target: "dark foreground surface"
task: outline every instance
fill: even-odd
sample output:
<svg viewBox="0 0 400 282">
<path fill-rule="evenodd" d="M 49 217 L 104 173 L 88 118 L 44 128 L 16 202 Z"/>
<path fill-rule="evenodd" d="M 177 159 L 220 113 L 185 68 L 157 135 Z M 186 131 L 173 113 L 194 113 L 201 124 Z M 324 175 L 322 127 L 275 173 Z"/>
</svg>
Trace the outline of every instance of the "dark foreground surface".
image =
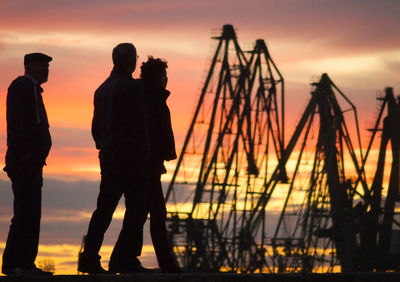
<svg viewBox="0 0 400 282">
<path fill-rule="evenodd" d="M 294 274 L 215 274 L 187 273 L 189 274 L 142 274 L 120 275 L 71 275 L 57 275 L 49 277 L 22 276 L 16 277 L 17 276 L 0 277 L 1 282 L 5 281 L 28 282 L 50 281 L 65 282 L 126 282 L 130 281 L 135 282 L 157 282 L 155 281 L 170 282 L 186 281 L 195 282 L 215 282 L 256 281 L 299 282 L 307 281 L 314 282 L 326 281 L 345 282 L 378 281 L 384 282 L 389 281 L 400 281 L 400 273 L 368 273 L 346 274 L 308 274 L 306 275 Z"/>
</svg>

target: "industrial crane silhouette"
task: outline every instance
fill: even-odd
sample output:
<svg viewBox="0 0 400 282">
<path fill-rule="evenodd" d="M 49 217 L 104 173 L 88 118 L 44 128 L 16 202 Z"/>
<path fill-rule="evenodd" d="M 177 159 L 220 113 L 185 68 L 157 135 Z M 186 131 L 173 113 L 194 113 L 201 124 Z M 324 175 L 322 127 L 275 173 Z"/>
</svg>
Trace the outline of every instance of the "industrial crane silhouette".
<svg viewBox="0 0 400 282">
<path fill-rule="evenodd" d="M 273 169 L 283 156 L 284 148 L 284 126 L 283 113 L 284 81 L 270 56 L 263 40 L 257 40 L 253 51 L 246 56 L 239 46 L 233 26 L 225 25 L 221 36 L 214 38 L 219 42 L 194 115 L 166 196 L 170 213 L 168 219 L 170 231 L 169 233 L 176 257 L 180 264 L 191 270 L 214 271 L 233 271 L 248 272 L 261 271 L 266 266 L 265 255 L 265 224 L 261 223 L 251 233 L 247 227 L 247 219 L 264 190 L 265 185 L 272 176 Z M 276 179 L 287 181 L 285 169 L 283 165 Z"/>
<path fill-rule="evenodd" d="M 271 269 L 275 272 L 317 272 L 338 271 L 347 272 L 400 270 L 400 217 L 398 212 L 400 199 L 399 191 L 400 183 L 400 132 L 398 128 L 400 121 L 400 109 L 399 100 L 395 98 L 392 88 L 386 87 L 384 96 L 377 98 L 382 101 L 368 146 L 364 155 L 362 150 L 356 109 L 349 99 L 340 91 L 327 75 L 323 74 L 319 82 L 313 84 L 312 96 L 286 148 L 281 162 L 286 164 L 292 153 L 297 152 L 295 169 L 288 174 L 291 180 L 274 234 L 271 238 Z M 376 170 L 371 185 L 369 185 L 365 169 L 378 132 L 382 133 Z M 353 131 L 349 131 L 345 115 L 353 111 Z M 262 202 L 257 210 L 266 209 L 269 197 L 261 197 Z M 317 133 L 314 144 L 310 137 L 313 125 L 317 124 Z M 384 180 L 385 168 L 390 171 L 388 184 Z M 302 173 L 306 173 L 305 182 L 296 181 Z M 271 182 L 271 188 L 267 188 L 265 194 L 269 196 L 275 183 Z M 308 153 L 311 157 L 309 162 L 304 162 L 303 155 Z M 350 132 L 358 138 L 354 147 Z M 342 97 L 342 102 L 347 108 L 340 107 L 338 97 Z M 391 164 L 386 161 L 387 154 L 391 154 Z M 301 146 L 295 150 L 296 144 Z"/>
<path fill-rule="evenodd" d="M 400 132 L 398 129 L 400 122 L 400 110 L 398 97 L 397 100 L 393 93 L 393 88 L 387 86 L 383 96 L 377 98 L 381 101 L 380 109 L 374 127 L 370 130 L 372 133 L 363 163 L 364 167 L 378 133 L 381 132 L 381 138 L 377 163 L 376 170 L 370 190 L 369 197 L 364 197 L 363 201 L 364 205 L 363 213 L 360 219 L 360 269 L 366 271 L 376 270 L 383 271 L 400 269 L 400 220 L 398 210 L 400 197 L 399 192 L 400 180 L 399 182 L 400 156 Z M 385 168 L 390 167 L 389 179 L 388 183 L 384 183 Z M 385 163 L 387 154 L 391 154 L 391 164 Z M 388 149 L 390 143 L 391 150 Z M 386 117 L 383 117 L 386 112 Z"/>
<path fill-rule="evenodd" d="M 399 107 L 391 89 L 387 89 L 367 150 L 363 155 L 356 107 L 325 73 L 312 86 L 311 97 L 289 141 L 285 144 L 284 102 L 285 98 L 284 79 L 273 61 L 263 40 L 257 40 L 252 51 L 244 52 L 239 45 L 232 25 L 224 25 L 221 36 L 213 37 L 218 43 L 173 175 L 166 194 L 168 210 L 167 224 L 175 258 L 180 265 L 191 271 L 278 272 L 325 272 L 340 271 L 347 272 L 398 269 L 400 254 L 392 252 L 399 236 L 400 219 L 396 219 L 396 204 L 399 200 L 400 137 L 394 126 L 400 123 Z M 369 188 L 365 171 L 375 138 L 380 130 L 382 134 L 377 170 L 373 182 Z M 392 167 L 388 189 L 383 189 L 385 156 L 389 141 L 392 147 Z M 382 117 L 386 108 L 388 113 L 382 126 Z"/>
<path fill-rule="evenodd" d="M 285 151 L 285 157 L 289 158 L 293 151 L 297 152 L 295 167 L 290 176 L 291 180 L 279 219 L 276 225 L 274 234 L 271 238 L 271 246 L 273 250 L 272 261 L 275 272 L 292 272 L 333 271 L 335 266 L 339 264 L 345 273 L 357 270 L 356 262 L 357 252 L 356 232 L 354 223 L 355 211 L 353 204 L 354 193 L 356 185 L 352 179 L 360 176 L 358 180 L 363 191 L 368 195 L 368 189 L 360 163 L 363 159 L 356 109 L 349 99 L 340 91 L 327 75 L 323 74 L 319 82 L 313 84 L 310 100 Z M 350 136 L 349 128 L 345 118 L 347 112 L 353 112 L 354 128 L 358 137 L 358 148 L 354 146 Z M 338 100 L 339 96 L 343 100 L 342 104 L 348 105 L 348 109 L 343 109 Z M 311 137 L 312 127 L 316 127 L 316 138 Z M 267 203 L 265 199 L 259 209 L 263 209 Z M 299 180 L 302 174 L 306 174 L 303 181 Z M 310 155 L 305 162 L 305 154 Z M 361 155 L 357 156 L 357 149 Z"/>
</svg>

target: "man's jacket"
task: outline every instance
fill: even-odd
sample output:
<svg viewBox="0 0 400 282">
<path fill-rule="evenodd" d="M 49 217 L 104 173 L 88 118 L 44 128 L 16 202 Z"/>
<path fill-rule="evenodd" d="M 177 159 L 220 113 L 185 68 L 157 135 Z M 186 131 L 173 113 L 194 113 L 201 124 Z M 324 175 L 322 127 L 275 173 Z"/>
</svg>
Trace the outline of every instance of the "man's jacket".
<svg viewBox="0 0 400 282">
<path fill-rule="evenodd" d="M 140 85 L 131 75 L 118 70 L 114 69 L 109 76 L 100 86 L 95 92 L 94 101 L 94 114 L 92 124 L 92 135 L 96 144 L 96 148 L 100 150 L 100 155 L 106 156 L 119 160 L 125 160 L 140 161 L 148 157 L 149 149 L 147 138 L 146 121 L 146 112 L 142 89 Z"/>
<path fill-rule="evenodd" d="M 48 120 L 41 93 L 44 91 L 40 86 L 36 86 L 30 78 L 26 76 L 20 76 L 14 80 L 8 88 L 7 101 L 7 111 L 6 115 L 7 121 L 7 145 L 8 147 L 6 155 L 6 169 L 20 168 L 24 166 L 43 166 L 49 153 L 52 143 L 49 128 Z"/>
</svg>

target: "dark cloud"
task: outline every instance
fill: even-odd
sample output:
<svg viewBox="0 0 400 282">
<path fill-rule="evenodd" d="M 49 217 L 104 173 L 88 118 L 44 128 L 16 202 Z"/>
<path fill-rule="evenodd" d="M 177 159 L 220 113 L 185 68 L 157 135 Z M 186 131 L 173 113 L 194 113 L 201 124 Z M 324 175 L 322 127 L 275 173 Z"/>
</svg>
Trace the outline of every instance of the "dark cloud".
<svg viewBox="0 0 400 282">
<path fill-rule="evenodd" d="M 91 210 L 95 207 L 99 184 L 97 181 L 80 181 L 68 182 L 59 180 L 49 179 L 45 179 L 44 182 L 43 202 L 43 206 L 51 208 L 73 210 Z"/>
<path fill-rule="evenodd" d="M 43 199 L 42 204 L 43 208 L 42 215 L 42 221 L 41 242 L 47 244 L 60 244 L 64 243 L 79 244 L 82 236 L 86 231 L 89 219 L 78 220 L 79 212 L 92 212 L 95 206 L 98 189 L 98 183 L 86 181 L 68 182 L 56 180 L 45 180 L 43 190 Z M 1 214 L 0 223 L 0 239 L 2 242 L 6 238 L 12 214 L 12 207 L 13 199 L 11 189 L 11 183 L 8 181 L 0 180 L 0 210 Z M 47 222 L 47 217 L 58 218 L 56 217 L 64 218 L 63 221 L 57 222 L 55 221 Z M 71 217 L 69 221 L 65 218 L 69 216 Z"/>
<path fill-rule="evenodd" d="M 43 207 L 61 211 L 65 210 L 80 211 L 93 211 L 96 205 L 96 201 L 99 190 L 99 181 L 89 181 L 85 180 L 77 181 L 71 181 L 71 182 L 53 179 L 45 179 L 43 189 Z M 5 181 L 0 181 L 0 185 L 10 185 Z M 162 186 L 167 187 L 166 182 Z M 0 206 L 6 203 L 0 202 Z"/>
<path fill-rule="evenodd" d="M 53 148 L 61 148 L 65 147 L 69 148 L 73 147 L 74 148 L 93 148 L 94 144 L 93 139 L 91 135 L 90 129 L 84 129 L 65 127 L 51 127 L 51 131 L 53 143 Z"/>
<path fill-rule="evenodd" d="M 4 212 L 4 209 L 8 209 L 12 207 L 12 200 L 11 202 L 12 197 L 11 182 L 5 180 L 1 180 L 0 178 L 0 213 L 1 211 L 3 216 Z M 3 173 L 5 172 L 0 172 Z"/>
<path fill-rule="evenodd" d="M 95 210 L 99 186 L 99 181 L 78 181 L 70 182 L 59 180 L 49 179 L 45 179 L 43 188 L 41 236 L 41 244 L 49 245 L 54 244 L 69 244 L 80 245 L 83 235 L 86 234 L 91 214 Z M 0 241 L 5 241 L 12 216 L 12 208 L 13 200 L 10 181 L 0 180 Z M 114 218 L 107 232 L 104 243 L 107 244 L 114 244 L 121 228 L 122 219 Z M 148 226 L 146 224 L 145 237 L 145 244 L 151 244 L 151 239 L 149 236 Z M 124 203 L 122 198 L 119 205 L 120 209 L 124 209 Z"/>
<path fill-rule="evenodd" d="M 77 262 L 71 259 L 77 255 L 82 241 L 82 237 L 86 234 L 89 222 L 89 217 L 81 217 L 80 213 L 85 212 L 91 213 L 95 207 L 95 200 L 97 196 L 98 186 L 98 182 L 94 181 L 81 181 L 69 182 L 51 179 L 45 181 L 43 191 L 43 207 L 40 240 L 41 247 L 40 256 L 53 258 L 56 260 L 61 260 L 57 266 L 62 268 L 62 266 L 67 267 L 75 266 Z M 10 193 L 10 182 L 0 180 L 0 211 L 2 215 L 0 222 L 0 241 L 5 242 L 7 235 L 10 221 L 12 214 L 12 197 Z M 122 219 L 113 219 L 113 220 L 105 235 L 103 246 L 113 246 L 117 239 L 121 229 Z M 279 218 L 279 213 L 275 211 L 266 211 L 266 220 L 267 236 L 272 236 L 275 227 Z M 142 253 L 141 262 L 147 266 L 157 266 L 155 255 L 151 250 L 146 249 Z M 152 244 L 148 221 L 144 230 L 144 245 L 151 246 Z M 287 217 L 285 223 L 288 225 L 294 224 L 296 217 Z M 56 246 L 67 245 L 64 247 L 57 247 L 54 249 L 45 248 L 45 246 Z M 109 260 L 108 256 L 104 256 L 102 260 L 105 264 Z M 54 221 L 56 217 L 64 218 L 59 221 Z M 164 189 L 167 186 L 164 182 Z M 67 260 L 62 260 L 63 258 L 68 258 Z"/>
<path fill-rule="evenodd" d="M 44 245 L 57 245 L 64 244 L 81 245 L 82 236 L 86 234 L 91 214 L 95 209 L 99 183 L 96 181 L 76 181 L 72 182 L 50 179 L 44 182 L 43 192 L 41 233 L 40 242 Z M 7 235 L 12 214 L 12 195 L 9 181 L 0 180 L 0 210 L 1 214 L 0 221 L 0 241 L 5 241 Z M 113 245 L 117 238 L 121 228 L 122 223 L 122 219 L 118 218 L 114 218 L 106 234 L 104 241 L 104 245 Z M 268 226 L 272 229 L 276 222 L 278 216 L 273 212 L 268 212 Z M 144 234 L 144 244 L 148 245 L 152 244 L 149 232 L 149 224 L 146 223 Z M 119 207 L 123 209 L 123 200 L 121 200 Z M 165 182 L 164 188 L 168 187 Z"/>
<path fill-rule="evenodd" d="M 400 39 L 397 32 L 400 27 L 400 7 L 397 0 L 374 1 L 370 0 L 339 1 L 319 0 L 297 1 L 269 1 L 261 0 L 241 1 L 237 0 L 223 1 L 185 1 L 181 0 L 163 1 L 97 1 L 63 1 L 41 0 L 39 5 L 34 1 L 25 0 L 4 4 L 0 10 L 3 16 L 0 23 L 9 27 L 13 26 L 27 30 L 47 28 L 51 24 L 53 30 L 65 29 L 78 31 L 87 30 L 94 32 L 102 32 L 106 30 L 116 32 L 125 32 L 138 30 L 159 33 L 171 32 L 178 36 L 189 32 L 202 30 L 206 35 L 212 27 L 219 27 L 226 23 L 230 23 L 239 28 L 240 32 L 273 40 L 274 38 L 310 41 L 316 41 L 330 47 L 362 51 L 393 48 L 400 43 Z M 26 20 L 20 22 L 21 17 Z"/>
<path fill-rule="evenodd" d="M 77 261 L 64 261 L 58 264 L 61 266 L 75 266 L 77 265 Z"/>
</svg>

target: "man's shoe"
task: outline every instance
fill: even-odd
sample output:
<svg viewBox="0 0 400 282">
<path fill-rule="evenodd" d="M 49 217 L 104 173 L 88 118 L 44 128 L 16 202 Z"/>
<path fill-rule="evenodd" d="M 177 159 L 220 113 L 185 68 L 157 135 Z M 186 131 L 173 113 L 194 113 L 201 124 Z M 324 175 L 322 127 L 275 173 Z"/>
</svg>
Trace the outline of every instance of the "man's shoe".
<svg viewBox="0 0 400 282">
<path fill-rule="evenodd" d="M 84 253 L 80 253 L 82 254 L 79 254 L 78 265 L 78 271 L 83 273 L 94 274 L 106 274 L 107 272 L 106 270 L 102 268 L 100 261 L 101 256 L 99 256 L 92 258 L 87 257 Z"/>
<path fill-rule="evenodd" d="M 32 268 L 22 267 L 13 267 L 15 268 L 5 269 L 2 270 L 3 274 L 10 276 L 17 275 L 35 275 L 50 276 L 54 274 L 51 272 L 43 271 L 43 270 L 36 267 Z"/>
<path fill-rule="evenodd" d="M 31 269 L 28 270 L 32 273 L 29 274 L 36 275 L 45 275 L 50 276 L 48 275 L 53 275 L 53 273 L 48 271 L 45 271 L 39 268 L 35 267 Z"/>
<path fill-rule="evenodd" d="M 157 270 L 146 268 L 139 264 L 140 265 L 130 266 L 119 266 L 112 264 L 110 264 L 109 267 L 109 272 L 115 274 L 120 273 L 120 274 L 139 273 L 155 273 L 156 271 Z"/>
</svg>

